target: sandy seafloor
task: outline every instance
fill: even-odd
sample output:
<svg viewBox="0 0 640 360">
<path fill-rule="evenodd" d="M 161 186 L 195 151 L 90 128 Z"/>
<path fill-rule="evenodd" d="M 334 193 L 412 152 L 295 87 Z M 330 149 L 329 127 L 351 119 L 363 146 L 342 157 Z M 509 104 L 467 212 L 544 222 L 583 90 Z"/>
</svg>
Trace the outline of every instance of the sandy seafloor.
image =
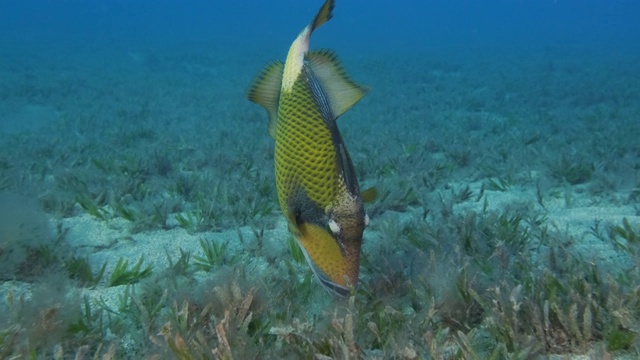
<svg viewBox="0 0 640 360">
<path fill-rule="evenodd" d="M 287 278 L 285 260 L 290 259 L 287 228 L 277 204 L 273 181 L 273 141 L 267 134 L 264 110 L 244 99 L 246 88 L 263 63 L 284 55 L 285 49 L 257 50 L 196 44 L 166 49 L 125 48 L 113 50 L 72 48 L 3 50 L 0 77 L 0 190 L 31 198 L 48 219 L 52 234 L 57 227 L 66 231 L 56 255 L 62 261 L 72 256 L 87 257 L 95 272 L 105 261 L 109 264 L 103 279 L 94 289 L 69 284 L 68 289 L 115 306 L 125 286 L 109 287 L 106 283 L 118 258 L 154 265 L 154 278 L 168 266 L 167 257 L 179 258 L 180 249 L 201 256 L 200 238 L 228 243 L 227 256 L 234 262 L 194 274 L 193 291 L 201 291 L 202 284 L 228 275 L 231 269 L 242 268 L 251 283 L 268 285 L 272 279 Z M 367 96 L 338 121 L 363 187 L 377 186 L 380 193 L 392 194 L 368 206 L 372 225 L 366 232 L 362 251 L 370 261 L 384 261 L 383 257 L 405 248 L 408 242 L 390 228 L 419 219 L 426 210 L 441 211 L 451 195 L 469 186 L 472 195 L 451 205 L 456 217 L 484 211 L 536 213 L 550 231 L 565 234 L 568 251 L 613 276 L 638 266 L 628 254 L 612 243 L 593 236 L 592 228 L 597 222 L 604 230 L 625 220 L 640 233 L 640 54 L 556 47 L 517 50 L 496 48 L 467 49 L 436 48 L 416 54 L 408 52 L 394 55 L 350 53 L 340 56 L 351 77 L 371 88 Z M 55 271 L 25 275 L 23 267 L 3 270 L 0 296 L 28 294 Z M 112 207 L 119 201 L 140 214 L 153 215 L 154 208 L 166 206 L 167 222 L 137 230 Z M 175 217 L 199 211 L 199 200 L 217 209 L 216 220 L 201 229 L 184 229 Z M 335 300 L 315 282 L 310 303 L 303 305 L 310 314 L 330 313 Z M 82 195 L 96 201 L 106 219 L 95 217 L 77 203 Z M 185 176 L 195 180 L 189 196 L 175 185 Z M 568 179 L 562 170 L 578 164 L 586 175 Z M 258 252 L 253 229 L 262 229 L 265 237 Z M 365 285 L 377 276 L 362 269 L 361 282 Z M 264 214 L 240 209 L 256 204 L 267 209 Z M 504 189 L 487 187 L 491 179 L 506 181 Z M 546 256 L 531 245 L 524 257 Z M 4 204 L 6 222 L 12 209 L 23 205 Z M 131 339 L 120 339 L 119 349 L 129 349 Z M 297 264 L 301 282 L 309 267 Z M 408 266 L 403 270 L 410 279 L 416 270 Z M 407 263 L 411 262 L 412 252 L 402 252 Z M 271 289 L 268 295 L 277 300 L 278 289 Z M 3 241 L 10 244 L 10 235 L 6 229 Z M 411 188 L 411 199 L 401 196 Z M 169 164 L 159 164 L 163 156 Z"/>
</svg>

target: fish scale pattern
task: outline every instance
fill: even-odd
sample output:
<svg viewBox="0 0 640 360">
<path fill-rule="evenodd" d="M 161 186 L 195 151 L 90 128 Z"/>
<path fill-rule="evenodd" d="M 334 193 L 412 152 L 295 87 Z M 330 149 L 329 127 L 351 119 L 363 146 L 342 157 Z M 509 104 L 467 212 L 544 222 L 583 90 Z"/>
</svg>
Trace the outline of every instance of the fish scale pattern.
<svg viewBox="0 0 640 360">
<path fill-rule="evenodd" d="M 287 213 L 287 199 L 300 185 L 311 200 L 318 206 L 323 209 L 331 203 L 339 191 L 339 187 L 335 148 L 332 142 L 332 135 L 321 114 L 306 81 L 298 78 L 291 92 L 281 94 L 276 132 L 275 164 L 276 180 L 281 208 Z"/>
</svg>

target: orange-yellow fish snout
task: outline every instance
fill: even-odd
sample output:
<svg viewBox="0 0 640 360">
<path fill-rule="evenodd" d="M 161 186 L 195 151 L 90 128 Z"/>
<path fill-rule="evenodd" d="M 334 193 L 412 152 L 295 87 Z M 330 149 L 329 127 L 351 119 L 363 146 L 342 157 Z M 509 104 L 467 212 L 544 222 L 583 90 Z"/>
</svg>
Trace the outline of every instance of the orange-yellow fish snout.
<svg viewBox="0 0 640 360">
<path fill-rule="evenodd" d="M 339 295 L 344 296 L 348 295 L 350 287 L 356 288 L 359 271 L 359 262 L 361 241 L 351 241 L 342 243 L 332 235 L 332 233 L 324 228 L 310 223 L 306 223 L 299 226 L 298 240 L 302 247 L 308 262 L 318 278 L 325 287 Z"/>
</svg>

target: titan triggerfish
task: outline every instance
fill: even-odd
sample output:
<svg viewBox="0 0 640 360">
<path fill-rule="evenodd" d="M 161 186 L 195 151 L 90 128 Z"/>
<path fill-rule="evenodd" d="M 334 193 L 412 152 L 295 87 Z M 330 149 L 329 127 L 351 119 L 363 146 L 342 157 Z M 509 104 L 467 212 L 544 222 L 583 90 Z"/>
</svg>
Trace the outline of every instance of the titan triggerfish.
<svg viewBox="0 0 640 360">
<path fill-rule="evenodd" d="M 337 125 L 336 120 L 365 95 L 367 89 L 351 81 L 333 51 L 329 50 L 309 51 L 309 42 L 312 32 L 333 17 L 334 0 L 326 0 L 311 23 L 302 30 L 290 47 L 285 63 L 277 61 L 266 66 L 250 86 L 247 98 L 265 108 L 269 118 L 269 133 L 275 140 L 275 177 L 280 206 L 288 221 L 290 230 L 298 241 L 312 270 L 323 285 L 332 292 L 342 296 L 348 295 L 357 286 L 363 231 L 368 222 L 353 164 Z"/>
</svg>

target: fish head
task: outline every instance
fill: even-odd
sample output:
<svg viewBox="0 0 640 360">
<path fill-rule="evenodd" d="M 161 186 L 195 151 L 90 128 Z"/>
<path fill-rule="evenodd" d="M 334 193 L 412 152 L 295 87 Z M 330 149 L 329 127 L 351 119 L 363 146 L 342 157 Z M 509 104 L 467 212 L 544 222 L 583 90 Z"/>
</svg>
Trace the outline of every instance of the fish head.
<svg viewBox="0 0 640 360">
<path fill-rule="evenodd" d="M 300 233 L 296 236 L 303 249 L 305 256 L 313 271 L 323 286 L 332 292 L 341 296 L 347 296 L 350 292 L 350 288 L 356 288 L 358 279 L 361 241 L 361 235 L 359 241 L 342 241 L 329 229 L 310 223 L 306 223 L 299 226 Z"/>
<path fill-rule="evenodd" d="M 337 207 L 329 211 L 328 221 L 325 226 L 309 223 L 298 224 L 297 238 L 302 248 L 308 263 L 324 287 L 332 292 L 341 296 L 347 296 L 352 288 L 356 288 L 359 274 L 360 253 L 362 242 L 363 232 L 367 221 L 360 201 L 358 206 L 349 210 L 342 207 Z"/>
</svg>

